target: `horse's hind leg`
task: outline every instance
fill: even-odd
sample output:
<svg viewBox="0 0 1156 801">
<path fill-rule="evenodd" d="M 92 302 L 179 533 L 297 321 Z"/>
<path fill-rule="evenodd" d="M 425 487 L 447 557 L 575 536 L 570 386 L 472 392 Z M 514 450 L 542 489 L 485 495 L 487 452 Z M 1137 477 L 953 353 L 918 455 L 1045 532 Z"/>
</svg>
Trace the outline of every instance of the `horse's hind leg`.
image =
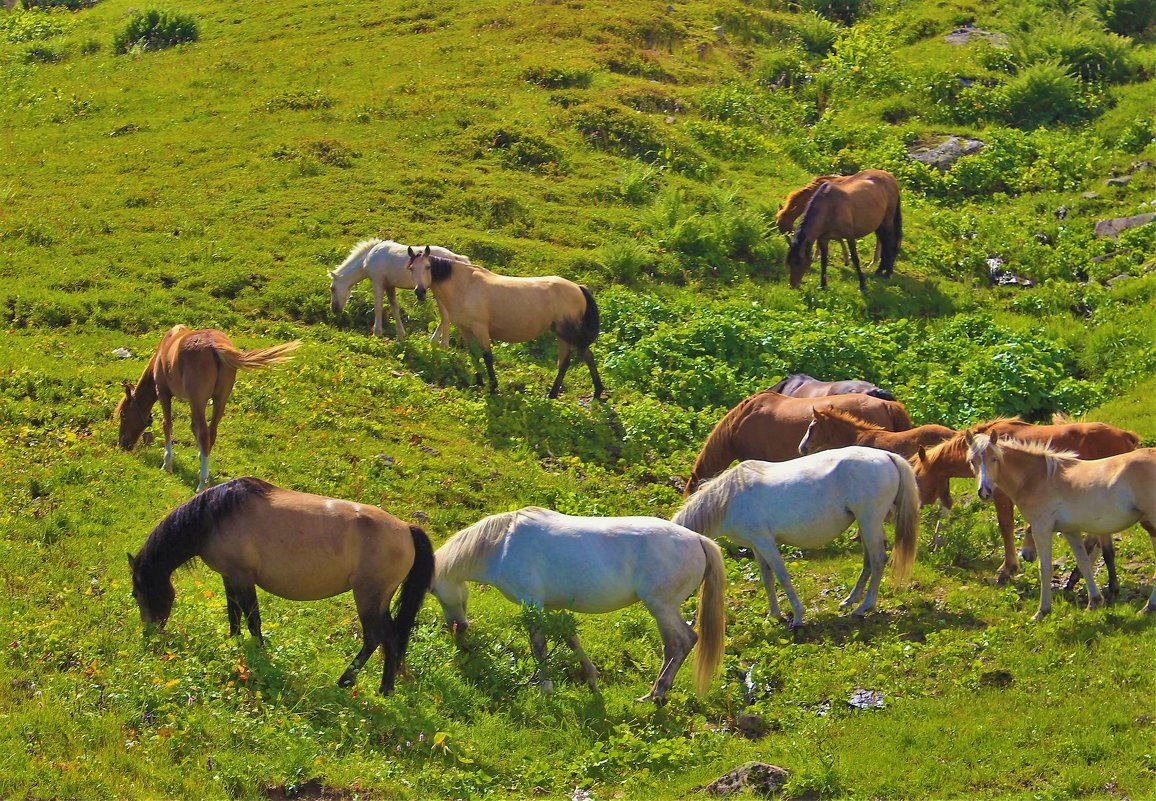
<svg viewBox="0 0 1156 801">
<path fill-rule="evenodd" d="M 597 399 L 601 398 L 604 389 L 598 372 L 592 352 L 589 347 L 585 347 L 580 352 L 580 356 L 587 366 L 591 375 L 594 391 L 594 398 Z"/>
<path fill-rule="evenodd" d="M 767 547 L 756 546 L 756 551 L 769 565 L 778 581 L 782 586 L 793 611 L 793 616 L 788 628 L 797 628 L 803 625 L 804 609 L 791 583 L 779 550 L 773 538 L 768 538 Z"/>
<path fill-rule="evenodd" d="M 397 671 L 400 664 L 398 634 L 394 620 L 387 606 L 381 614 L 380 637 L 384 664 L 382 680 L 379 690 L 382 695 L 391 695 Z"/>
<path fill-rule="evenodd" d="M 543 693 L 553 693 L 553 682 L 548 678 L 547 665 L 547 646 L 545 633 L 535 626 L 531 626 L 529 630 L 532 652 L 538 666 L 535 678 L 537 679 Z"/>
<path fill-rule="evenodd" d="M 234 384 L 236 375 L 235 371 L 227 370 L 222 370 L 218 378 L 217 384 L 212 398 L 213 410 L 211 419 L 205 432 L 205 442 L 201 443 L 201 458 L 199 492 L 207 483 L 209 458 L 215 443 L 219 424 L 224 415 L 227 402 L 231 394 Z M 203 420 L 203 406 L 202 408 L 202 422 Z"/>
<path fill-rule="evenodd" d="M 261 627 L 261 620 L 255 586 L 251 584 L 232 582 L 225 580 L 225 589 L 230 628 L 229 636 L 234 637 L 240 633 L 240 622 L 243 618 L 251 635 L 264 643 Z"/>
<path fill-rule="evenodd" d="M 677 605 L 673 608 L 657 608 L 648 606 L 659 627 L 663 646 L 663 666 L 650 693 L 638 699 L 640 701 L 652 700 L 659 706 L 664 705 L 666 696 L 678 671 L 697 641 L 698 636 L 682 618 Z"/>
<path fill-rule="evenodd" d="M 862 568 L 856 583 L 850 592 L 839 605 L 839 609 L 845 609 L 853 604 L 861 598 L 866 587 L 868 578 L 871 571 L 871 564 L 867 545 L 864 540 L 864 548 L 862 564 Z"/>
<path fill-rule="evenodd" d="M 395 322 L 397 340 L 400 341 L 404 339 L 405 333 L 401 318 L 400 308 L 397 301 L 395 288 L 392 286 L 387 286 L 385 290 L 388 298 L 390 310 Z"/>
<path fill-rule="evenodd" d="M 366 601 L 361 598 L 356 598 L 356 602 L 363 635 L 363 645 L 357 654 L 337 682 L 340 687 L 350 687 L 355 683 L 358 673 L 368 659 L 382 642 L 383 635 L 381 609 L 374 599 Z M 385 681 L 383 676 L 383 686 Z"/>
<path fill-rule="evenodd" d="M 884 565 L 886 561 L 885 538 L 882 520 L 866 521 L 860 519 L 860 532 L 865 552 L 865 570 L 869 568 L 870 576 L 865 596 L 859 606 L 851 613 L 858 617 L 862 617 L 875 608 L 878 589 L 881 581 Z M 861 574 L 860 582 L 864 579 Z"/>
<path fill-rule="evenodd" d="M 820 256 L 821 272 L 820 289 L 824 291 L 827 287 L 827 268 L 829 259 L 828 246 L 828 241 L 824 239 L 818 242 L 818 248 Z"/>
<path fill-rule="evenodd" d="M 771 616 L 776 619 L 781 619 L 781 614 L 777 598 L 777 593 L 775 575 L 769 563 L 756 550 L 756 558 L 764 586 L 768 599 Z"/>
<path fill-rule="evenodd" d="M 172 448 L 173 444 L 172 429 L 172 395 L 167 391 L 158 392 L 158 398 L 162 411 L 162 426 L 165 439 L 165 449 L 163 465 L 163 469 L 169 472 L 173 471 L 172 456 Z"/>
<path fill-rule="evenodd" d="M 570 344 L 559 338 L 558 345 L 557 374 L 551 390 L 547 396 L 552 399 L 557 398 L 561 388 L 564 377 L 568 369 L 572 354 L 572 349 Z"/>
<path fill-rule="evenodd" d="M 1141 520 L 1140 524 L 1149 534 L 1154 552 L 1156 554 L 1156 525 L 1148 520 Z M 1156 576 L 1154 576 L 1153 583 L 1153 591 L 1146 605 L 1141 611 L 1141 613 L 1156 613 Z"/>
<path fill-rule="evenodd" d="M 1094 571 L 1082 537 L 1076 532 L 1064 531 L 1063 535 L 1074 554 L 1079 568 L 1084 577 L 1088 589 L 1089 597 L 1087 608 L 1092 609 L 1103 604 L 1104 598 L 1095 584 Z"/>
<path fill-rule="evenodd" d="M 1110 534 L 1103 539 L 1096 535 L 1088 535 L 1084 541 L 1084 547 L 1094 571 L 1101 549 L 1103 553 L 1106 565 L 1109 569 L 1109 585 L 1108 592 L 1111 594 L 1117 592 L 1114 557 L 1114 549 Z M 1070 572 L 1063 589 L 1067 592 L 1072 592 L 1076 587 L 1081 575 L 1078 566 Z M 1102 541 L 1104 547 L 1100 549 Z"/>
</svg>

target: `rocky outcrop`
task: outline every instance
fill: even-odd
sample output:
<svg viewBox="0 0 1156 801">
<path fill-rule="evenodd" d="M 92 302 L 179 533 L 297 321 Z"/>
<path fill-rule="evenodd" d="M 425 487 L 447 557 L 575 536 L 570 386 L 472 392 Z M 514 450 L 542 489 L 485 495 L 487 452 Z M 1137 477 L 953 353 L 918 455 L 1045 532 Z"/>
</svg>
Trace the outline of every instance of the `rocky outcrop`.
<svg viewBox="0 0 1156 801">
<path fill-rule="evenodd" d="M 1119 233 L 1130 228 L 1148 224 L 1156 219 L 1156 213 L 1146 213 L 1128 217 L 1114 218 L 1097 221 L 1094 230 L 1094 236 L 1098 238 L 1106 237 L 1114 241 L 1118 239 Z"/>
<path fill-rule="evenodd" d="M 742 791 L 746 791 L 763 798 L 770 798 L 780 790 L 789 778 L 789 773 L 782 768 L 761 762 L 749 762 L 729 772 L 700 790 L 703 792 L 719 796 L 725 796 Z"/>
<path fill-rule="evenodd" d="M 977 153 L 985 144 L 980 140 L 964 138 L 952 135 L 948 137 L 936 145 L 916 148 L 908 151 L 907 155 L 909 159 L 927 164 L 945 172 L 960 157 Z"/>
</svg>

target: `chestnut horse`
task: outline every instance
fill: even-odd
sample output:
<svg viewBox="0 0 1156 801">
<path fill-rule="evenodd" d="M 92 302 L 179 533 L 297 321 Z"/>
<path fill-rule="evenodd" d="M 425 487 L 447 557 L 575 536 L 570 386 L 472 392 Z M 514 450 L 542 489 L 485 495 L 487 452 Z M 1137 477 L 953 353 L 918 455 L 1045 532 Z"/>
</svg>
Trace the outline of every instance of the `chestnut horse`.
<svg viewBox="0 0 1156 801">
<path fill-rule="evenodd" d="M 905 430 L 911 427 L 911 421 L 902 404 L 859 394 L 838 395 L 821 398 L 793 398 L 769 391 L 763 391 L 750 396 L 728 411 L 707 437 L 691 471 L 684 493 L 684 497 L 694 492 L 700 482 L 722 472 L 735 460 L 786 461 L 798 457 L 798 444 L 805 433 L 817 406 L 831 406 L 848 411 L 891 430 Z"/>
<path fill-rule="evenodd" d="M 331 309 L 335 315 L 340 314 L 349 299 L 354 285 L 367 278 L 371 281 L 374 297 L 374 336 L 383 336 L 383 295 L 388 298 L 390 310 L 395 322 L 397 340 L 402 340 L 405 334 L 396 297 L 396 289 L 414 289 L 412 274 L 407 270 L 407 247 L 396 242 L 374 238 L 357 243 L 340 266 L 327 274 L 331 279 Z M 449 342 L 449 327 L 444 310 L 439 306 L 439 323 L 430 340 L 446 346 Z M 432 247 L 431 251 L 436 255 L 469 263 L 468 257 L 456 254 L 444 248 Z"/>
<path fill-rule="evenodd" d="M 855 240 L 870 233 L 875 232 L 880 252 L 880 262 L 876 274 L 882 277 L 891 277 L 901 240 L 902 226 L 898 183 L 890 173 L 880 170 L 864 170 L 839 182 L 824 182 L 816 189 L 791 242 L 786 259 L 792 289 L 799 287 L 804 273 L 813 259 L 813 246 L 818 243 L 821 261 L 820 289 L 827 287 L 828 243 L 830 239 L 842 239 L 847 241 L 862 291 L 866 292 L 866 283 L 859 262 Z"/>
<path fill-rule="evenodd" d="M 164 470 L 172 471 L 172 399 L 177 398 L 190 403 L 193 433 L 197 441 L 200 460 L 198 493 L 207 485 L 209 456 L 215 443 L 218 426 L 233 388 L 238 370 L 266 368 L 287 361 L 301 342 L 295 341 L 266 348 L 243 352 L 237 349 L 223 332 L 215 329 L 192 330 L 177 324 L 165 334 L 135 387 L 124 381 L 125 396 L 118 404 L 114 413 L 119 421 L 118 443 L 122 449 L 131 450 L 141 435 L 152 423 L 151 409 L 158 400 L 161 404 L 165 442 Z M 211 398 L 213 405 L 212 419 L 206 424 L 206 407 Z"/>
<path fill-rule="evenodd" d="M 1103 602 L 1086 549 L 1079 536 L 1082 531 L 1111 541 L 1111 535 L 1138 523 L 1148 532 L 1156 552 L 1156 448 L 1144 448 L 1096 460 L 1081 460 L 1071 451 L 1057 451 L 1045 444 L 1003 439 L 995 431 L 990 435 L 965 433 L 969 466 L 977 478 L 979 498 L 990 499 L 997 485 L 1021 510 L 1034 533 L 1039 553 L 1041 600 L 1034 619 L 1039 620 L 1051 611 L 1051 534 L 1060 531 L 1072 549 L 1089 591 L 1088 609 L 1094 608 Z M 1142 613 L 1156 613 L 1156 579 L 1152 591 Z"/>
<path fill-rule="evenodd" d="M 421 253 L 408 248 L 408 269 L 412 272 L 418 300 L 423 300 L 428 287 L 448 315 L 448 321 L 458 327 L 472 353 L 472 343 L 478 343 L 488 373 L 491 393 L 497 391 L 497 381 L 493 366 L 491 341 L 524 342 L 535 339 L 549 329 L 556 333 L 558 345 L 557 374 L 548 397 L 557 398 L 573 353 L 577 353 L 588 367 L 593 383 L 595 398 L 600 398 L 603 389 L 590 347 L 600 331 L 599 309 L 587 287 L 556 276 L 534 277 L 511 277 L 498 275 L 482 267 L 433 255 L 428 245 Z M 482 385 L 482 375 L 478 369 L 477 382 Z"/>
<path fill-rule="evenodd" d="M 171 613 L 175 594 L 170 575 L 180 566 L 197 556 L 223 577 L 231 637 L 239 634 L 242 617 L 252 635 L 263 641 L 255 586 L 289 600 L 319 600 L 352 590 L 363 633 L 363 645 L 337 684 L 351 687 L 364 663 L 380 645 L 385 659 L 380 693 L 390 694 L 397 668 L 403 660 L 414 623 L 432 579 L 434 564 L 432 545 L 423 531 L 373 506 L 286 490 L 252 477 L 242 477 L 211 488 L 176 508 L 152 531 L 137 556 L 128 555 L 133 591 L 144 625 L 163 627 Z M 390 604 L 400 587 L 400 597 L 396 614 L 391 614 Z"/>
<path fill-rule="evenodd" d="M 794 229 L 794 222 L 805 210 L 816 190 L 823 184 L 829 182 L 840 183 L 846 180 L 850 176 L 828 175 L 823 175 L 814 177 L 807 185 L 789 193 L 776 215 L 776 221 L 779 231 L 787 236 L 789 242 Z M 848 240 L 839 240 L 842 250 L 844 266 L 851 264 Z M 877 238 L 872 264 L 879 260 L 879 242 Z"/>
<path fill-rule="evenodd" d="M 1016 419 L 1001 418 L 973 427 L 972 433 L 995 434 L 1031 443 L 1050 443 L 1052 447 L 1073 452 L 1081 459 L 1098 459 L 1135 450 L 1139 444 L 1139 437 L 1134 433 L 1099 422 L 1035 425 Z M 961 432 L 931 449 L 918 449 L 913 462 L 920 491 L 921 503 L 925 505 L 944 498 L 950 499 L 949 478 L 970 478 L 972 474 L 967 457 L 967 444 Z M 1012 500 L 998 487 L 993 497 L 1004 550 L 1004 561 L 996 575 L 1001 583 L 1018 573 L 1018 560 L 1015 548 L 1014 513 Z M 1113 592 L 1116 587 L 1114 553 L 1111 537 L 1099 539 L 1109 573 L 1109 588 Z M 1031 552 L 1029 543 L 1033 533 L 1029 530 L 1025 538 L 1025 559 Z M 1098 540 L 1094 539 L 1087 543 L 1094 548 Z"/>
<path fill-rule="evenodd" d="M 767 390 L 793 397 L 820 397 L 830 395 L 857 393 L 892 401 L 897 400 L 890 392 L 864 380 L 853 379 L 828 382 L 819 380 L 802 373 L 788 375 Z"/>
</svg>

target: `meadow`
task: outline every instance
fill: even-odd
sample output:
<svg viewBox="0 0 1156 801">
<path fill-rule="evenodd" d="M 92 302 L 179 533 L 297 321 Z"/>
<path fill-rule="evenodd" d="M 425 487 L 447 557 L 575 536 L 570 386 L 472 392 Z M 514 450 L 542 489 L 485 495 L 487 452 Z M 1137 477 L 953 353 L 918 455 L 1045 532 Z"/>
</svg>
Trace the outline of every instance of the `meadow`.
<svg viewBox="0 0 1156 801">
<path fill-rule="evenodd" d="M 1085 592 L 1058 593 L 1052 616 L 1033 624 L 1039 577 L 1031 563 L 1005 586 L 993 581 L 1001 556 L 993 509 L 975 499 L 974 481 L 956 481 L 957 509 L 943 522 L 927 508 L 912 584 L 883 583 L 878 610 L 859 623 L 836 607 L 859 573 L 861 546 L 846 535 L 819 552 L 788 551 L 787 565 L 810 622 L 797 634 L 770 617 L 754 561 L 728 555 L 728 639 L 722 674 L 702 698 L 682 672 L 664 709 L 636 703 L 660 668 L 658 631 L 643 608 L 575 620 L 603 686 L 591 696 L 565 644 L 550 650 L 555 693 L 538 691 L 522 611 L 493 590 L 475 589 L 466 646 L 458 650 L 429 599 L 394 696 L 376 696 L 377 655 L 353 691 L 335 686 L 361 632 L 349 596 L 305 605 L 261 595 L 266 644 L 228 637 L 221 579 L 201 564 L 176 574 L 177 605 L 164 635 L 144 637 L 124 560 L 168 511 L 192 496 L 199 470 L 185 405 L 176 405 L 175 473 L 161 471 L 161 444 L 118 450 L 112 408 L 172 324 L 222 328 L 244 349 L 303 339 L 288 366 L 239 378 L 212 457 L 212 482 L 250 474 L 296 490 L 372 503 L 424 527 L 436 544 L 485 515 L 533 504 L 585 515 L 672 514 L 700 443 L 727 408 L 789 372 L 863 377 L 892 390 L 916 420 L 960 427 L 1005 414 L 1042 422 L 1057 412 L 1131 429 L 1156 446 L 1156 224 L 1097 239 L 1094 221 L 1149 212 L 1156 197 L 1156 12 L 1147 0 L 880 0 L 619 0 L 307 4 L 167 0 L 156 15 L 125 0 L 40 2 L 0 14 L 0 521 L 5 655 L 0 660 L 0 798 L 559 798 L 680 798 L 748 759 L 786 767 L 788 798 L 1147 798 L 1156 795 L 1156 622 L 1136 615 L 1153 582 L 1153 548 L 1138 526 L 1118 537 L 1122 594 L 1107 608 L 1085 611 Z M 499 393 L 476 389 L 467 353 L 430 345 L 435 305 L 401 292 L 408 339 L 371 338 L 372 297 L 361 283 L 341 316 L 330 312 L 328 275 L 356 241 L 372 236 L 446 246 L 504 274 L 559 274 L 590 286 L 600 306 L 603 332 L 593 347 L 610 398 L 594 403 L 586 370 L 573 366 L 558 401 L 545 398 L 554 374 L 554 341 L 494 347 Z M 869 277 L 866 294 L 835 255 L 828 291 L 819 292 L 817 265 L 790 291 L 773 214 L 786 193 L 817 174 L 872 167 L 894 171 L 903 189 L 904 238 L 893 280 Z M 941 172 L 905 154 L 948 133 L 977 137 L 986 147 Z M 946 43 L 944 34 L 966 24 L 1006 35 L 1006 45 Z M 1035 286 L 994 286 L 988 276 L 993 258 Z M 859 709 L 848 702 L 857 689 L 882 692 L 882 709 Z"/>
</svg>

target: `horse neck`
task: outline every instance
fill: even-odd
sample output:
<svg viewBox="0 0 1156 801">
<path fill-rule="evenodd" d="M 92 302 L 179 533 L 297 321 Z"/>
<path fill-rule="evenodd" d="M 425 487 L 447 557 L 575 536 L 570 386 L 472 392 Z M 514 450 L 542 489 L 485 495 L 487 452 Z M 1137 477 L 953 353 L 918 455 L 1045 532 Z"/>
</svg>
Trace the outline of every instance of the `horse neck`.
<svg viewBox="0 0 1156 801">
<path fill-rule="evenodd" d="M 160 357 L 160 350 L 154 353 L 133 390 L 133 403 L 142 415 L 147 415 L 157 400 L 158 392 L 155 375 L 156 362 Z"/>
<path fill-rule="evenodd" d="M 1042 454 L 1031 454 L 1015 448 L 1001 447 L 1000 452 L 1000 476 L 997 484 L 1013 501 L 1021 497 L 1026 487 L 1050 476 L 1056 463 Z"/>
<path fill-rule="evenodd" d="M 371 239 L 359 244 L 350 254 L 345 261 L 333 272 L 333 276 L 339 281 L 343 290 L 347 287 L 357 283 L 369 276 L 366 267 L 366 258 L 371 250 L 382 242 L 378 239 Z"/>
</svg>

